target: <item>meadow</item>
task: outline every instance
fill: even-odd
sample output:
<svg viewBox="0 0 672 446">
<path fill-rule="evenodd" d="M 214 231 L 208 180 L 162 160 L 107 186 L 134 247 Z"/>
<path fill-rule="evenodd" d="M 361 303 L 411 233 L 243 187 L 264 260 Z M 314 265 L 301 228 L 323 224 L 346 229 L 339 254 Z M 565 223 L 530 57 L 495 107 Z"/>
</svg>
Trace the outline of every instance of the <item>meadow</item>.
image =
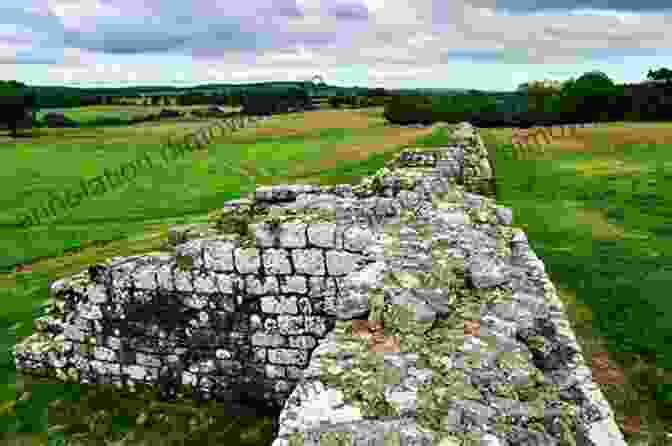
<svg viewBox="0 0 672 446">
<path fill-rule="evenodd" d="M 108 258 L 159 250 L 170 225 L 205 221 L 224 201 L 246 195 L 257 185 L 292 183 L 356 184 L 361 177 L 372 174 L 404 147 L 447 145 L 447 129 L 387 127 L 379 109 L 313 111 L 278 116 L 215 141 L 206 148 L 153 171 L 143 171 L 130 183 L 85 202 L 45 224 L 25 229 L 16 224 L 22 212 L 43 202 L 50 191 L 66 188 L 138 157 L 142 151 L 155 154 L 164 140 L 195 131 L 204 123 L 173 120 L 150 126 L 34 130 L 34 137 L 8 141 L 0 136 L 3 160 L 0 176 L 12 179 L 0 193 L 0 243 L 6 247 L 0 259 L 0 289 L 3 304 L 0 310 L 2 383 L 0 387 L 0 430 L 9 442 L 32 439 L 56 445 L 58 437 L 76 444 L 216 444 L 239 437 L 241 444 L 271 444 L 271 417 L 229 409 L 218 403 L 203 407 L 141 402 L 106 394 L 87 386 L 52 382 L 16 374 L 9 347 L 31 333 L 30 322 L 47 296 L 48 283 Z M 516 155 L 510 142 L 511 129 L 480 129 L 485 144 L 496 151 L 497 202 L 514 209 L 514 225 L 524 227 L 534 251 L 540 256 L 564 303 L 587 362 L 616 414 L 616 419 L 630 445 L 663 445 L 672 442 L 672 351 L 671 326 L 672 307 L 663 292 L 671 283 L 672 230 L 672 178 L 672 124 L 656 123 L 640 129 L 623 122 L 578 130 L 570 137 L 553 137 L 552 144 Z M 92 107 L 74 113 L 94 115 Z"/>
</svg>

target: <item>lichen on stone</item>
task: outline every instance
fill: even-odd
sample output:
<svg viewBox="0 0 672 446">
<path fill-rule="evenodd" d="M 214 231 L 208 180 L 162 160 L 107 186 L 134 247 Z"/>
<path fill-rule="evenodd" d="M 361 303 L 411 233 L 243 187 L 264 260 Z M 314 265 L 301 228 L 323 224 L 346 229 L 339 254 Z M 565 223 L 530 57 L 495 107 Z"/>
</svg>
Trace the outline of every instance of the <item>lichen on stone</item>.
<svg viewBox="0 0 672 446">
<path fill-rule="evenodd" d="M 186 255 L 176 255 L 175 260 L 176 264 L 176 268 L 181 271 L 189 271 L 194 268 L 194 261 L 193 257 Z"/>
</svg>

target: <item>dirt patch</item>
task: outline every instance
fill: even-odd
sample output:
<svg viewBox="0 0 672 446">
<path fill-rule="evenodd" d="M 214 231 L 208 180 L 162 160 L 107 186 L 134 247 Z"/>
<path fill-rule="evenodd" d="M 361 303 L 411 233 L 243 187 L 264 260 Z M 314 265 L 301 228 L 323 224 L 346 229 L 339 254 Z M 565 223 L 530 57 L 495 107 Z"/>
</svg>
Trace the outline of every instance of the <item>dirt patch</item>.
<svg viewBox="0 0 672 446">
<path fill-rule="evenodd" d="M 235 135 L 230 136 L 232 142 L 241 143 L 253 142 L 256 137 L 270 137 L 299 136 L 325 129 L 366 129 L 382 125 L 385 121 L 382 116 L 378 117 L 370 112 L 366 114 L 360 110 L 318 110 L 308 112 L 277 115 L 262 123 L 250 125 L 248 128 L 237 131 Z"/>
<path fill-rule="evenodd" d="M 574 211 L 576 212 L 577 223 L 590 226 L 592 233 L 594 239 L 620 239 L 624 237 L 625 233 L 622 227 L 609 223 L 605 216 L 603 211 L 583 208 L 578 208 Z"/>
<path fill-rule="evenodd" d="M 291 128 L 281 127 L 259 127 L 254 130 L 254 134 L 249 136 L 253 137 L 276 136 L 298 136 L 306 133 L 306 131 L 302 129 Z"/>
<path fill-rule="evenodd" d="M 332 128 L 347 129 L 363 129 L 371 127 L 373 124 L 385 122 L 383 117 L 378 118 L 373 117 L 369 114 L 351 110 L 318 110 L 309 112 L 275 116 L 265 124 L 264 128 L 281 128 L 300 129 L 306 132 L 315 130 Z"/>
<path fill-rule="evenodd" d="M 553 146 L 551 150 L 568 151 L 588 151 L 599 152 L 610 151 L 621 144 L 651 144 L 672 145 L 672 126 L 661 126 L 635 127 L 613 127 L 581 128 L 571 131 L 571 135 L 560 135 L 559 130 L 549 131 L 550 144 L 545 144 L 541 138 L 537 138 L 542 147 Z"/>
<path fill-rule="evenodd" d="M 607 135 L 608 143 L 613 145 L 626 144 L 646 143 L 655 144 L 672 144 L 672 125 L 661 125 L 660 126 L 640 127 L 635 128 L 623 127 L 615 127 L 599 129 L 595 129 L 595 134 L 600 135 L 604 134 Z"/>
</svg>

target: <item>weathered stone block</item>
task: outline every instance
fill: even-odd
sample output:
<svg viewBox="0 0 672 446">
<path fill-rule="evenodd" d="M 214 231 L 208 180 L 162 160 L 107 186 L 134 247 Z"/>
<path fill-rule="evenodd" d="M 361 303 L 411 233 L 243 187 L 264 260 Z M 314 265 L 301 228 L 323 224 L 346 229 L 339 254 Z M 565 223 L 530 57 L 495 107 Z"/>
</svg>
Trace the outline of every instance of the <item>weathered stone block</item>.
<svg viewBox="0 0 672 446">
<path fill-rule="evenodd" d="M 236 268 L 240 274 L 256 274 L 261 266 L 260 251 L 256 248 L 236 248 L 234 251 L 234 257 Z"/>
<path fill-rule="evenodd" d="M 296 272 L 301 274 L 316 275 L 325 275 L 326 273 L 324 263 L 324 257 L 322 251 L 317 249 L 298 249 L 292 251 L 292 258 Z"/>
<path fill-rule="evenodd" d="M 331 249 L 335 248 L 336 234 L 336 225 L 333 223 L 314 223 L 309 225 L 307 229 L 308 241 L 318 247 Z"/>
<path fill-rule="evenodd" d="M 203 246 L 203 263 L 205 268 L 217 272 L 233 272 L 234 268 L 234 260 L 233 253 L 236 248 L 235 244 L 231 242 L 219 241 L 206 241 Z"/>
<path fill-rule="evenodd" d="M 288 293 L 305 294 L 307 291 L 308 285 L 307 279 L 302 276 L 281 276 L 280 282 L 281 292 L 284 293 Z"/>
<path fill-rule="evenodd" d="M 260 298 L 260 304 L 262 312 L 274 314 L 290 314 L 294 315 L 298 314 L 298 310 L 296 297 L 285 297 L 269 296 Z"/>
<path fill-rule="evenodd" d="M 291 266 L 288 251 L 284 249 L 267 249 L 262 251 L 262 256 L 265 270 L 267 274 L 291 274 Z"/>
<path fill-rule="evenodd" d="M 276 278 L 271 276 L 264 276 L 263 278 L 259 278 L 251 276 L 246 277 L 246 292 L 251 295 L 277 294 L 279 290 L 278 282 Z"/>
<path fill-rule="evenodd" d="M 353 271 L 356 267 L 357 263 L 361 258 L 362 256 L 346 252 L 333 250 L 328 250 L 326 254 L 327 273 L 332 276 L 337 276 L 346 275 Z"/>
</svg>

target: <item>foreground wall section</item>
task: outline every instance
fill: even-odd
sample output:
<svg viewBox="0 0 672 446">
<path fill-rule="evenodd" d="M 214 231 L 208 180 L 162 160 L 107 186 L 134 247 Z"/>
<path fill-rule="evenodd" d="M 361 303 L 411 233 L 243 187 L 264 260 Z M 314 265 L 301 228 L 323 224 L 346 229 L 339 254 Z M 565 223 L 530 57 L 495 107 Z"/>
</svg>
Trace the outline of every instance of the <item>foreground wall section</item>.
<svg viewBox="0 0 672 446">
<path fill-rule="evenodd" d="M 116 258 L 53 284 L 50 314 L 34 322 L 36 333 L 15 347 L 17 371 L 141 392 L 153 392 L 166 399 L 213 398 L 262 403 L 281 412 L 275 446 L 298 444 L 367 444 L 383 440 L 398 444 L 545 444 L 625 445 L 607 402 L 591 378 L 554 288 L 520 228 L 512 228 L 512 210 L 496 205 L 492 196 L 493 177 L 486 150 L 474 128 L 465 123 L 452 132 L 455 143 L 447 147 L 407 149 L 390 164 L 357 186 L 341 185 L 329 187 L 301 185 L 258 188 L 250 199 L 229 201 L 211 227 L 189 228 L 176 235 L 174 253 L 153 253 L 142 256 Z"/>
</svg>

